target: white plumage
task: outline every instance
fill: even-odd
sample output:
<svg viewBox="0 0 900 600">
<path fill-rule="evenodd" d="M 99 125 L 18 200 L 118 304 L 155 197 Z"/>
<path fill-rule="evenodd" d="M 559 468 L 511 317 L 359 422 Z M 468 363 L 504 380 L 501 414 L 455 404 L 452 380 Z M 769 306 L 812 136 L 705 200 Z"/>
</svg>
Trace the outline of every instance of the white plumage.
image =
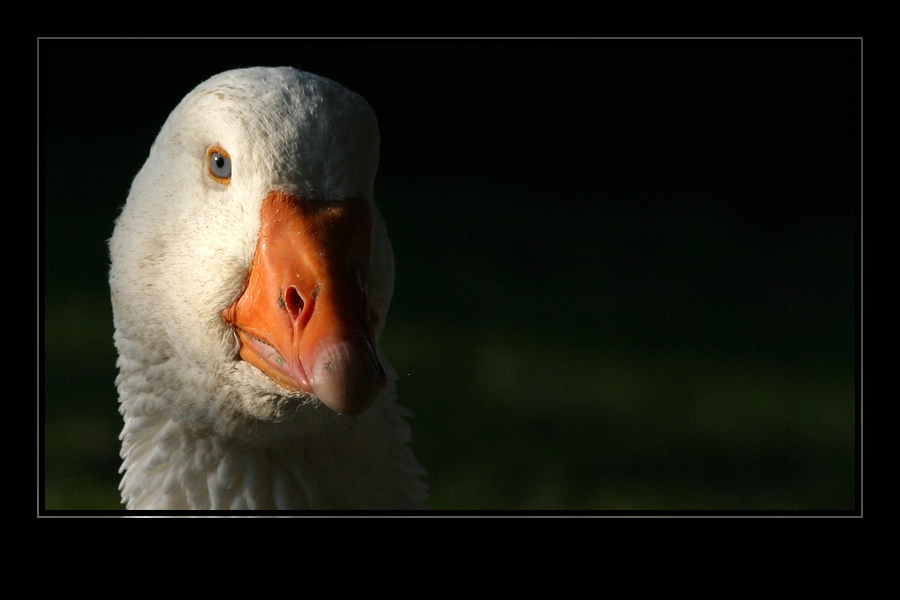
<svg viewBox="0 0 900 600">
<path fill-rule="evenodd" d="M 289 68 L 254 68 L 226 72 L 209 79 L 186 96 L 166 121 L 134 183 L 110 241 L 110 281 L 118 352 L 120 409 L 126 423 L 121 435 L 124 474 L 120 488 L 128 509 L 424 509 L 424 472 L 410 451 L 407 413 L 394 402 L 394 373 L 377 345 L 393 291 L 393 256 L 383 220 L 372 199 L 380 136 L 374 114 L 363 98 L 330 80 Z"/>
</svg>

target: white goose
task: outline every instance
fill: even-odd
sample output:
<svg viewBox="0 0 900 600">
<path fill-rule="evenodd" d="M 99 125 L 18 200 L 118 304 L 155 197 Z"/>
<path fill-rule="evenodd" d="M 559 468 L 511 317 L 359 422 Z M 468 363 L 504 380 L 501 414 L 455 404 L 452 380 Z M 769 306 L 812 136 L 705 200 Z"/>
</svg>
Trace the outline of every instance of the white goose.
<svg viewBox="0 0 900 600">
<path fill-rule="evenodd" d="M 201 84 L 181 101 L 166 121 L 133 185 L 110 242 L 110 276 L 119 372 L 117 383 L 125 424 L 122 433 L 122 497 L 128 509 L 425 509 L 424 471 L 412 455 L 406 411 L 394 403 L 394 373 L 377 345 L 393 292 L 393 256 L 383 220 L 372 199 L 380 139 L 375 115 L 363 98 L 332 81 L 290 68 L 254 68 L 224 72 Z"/>
</svg>

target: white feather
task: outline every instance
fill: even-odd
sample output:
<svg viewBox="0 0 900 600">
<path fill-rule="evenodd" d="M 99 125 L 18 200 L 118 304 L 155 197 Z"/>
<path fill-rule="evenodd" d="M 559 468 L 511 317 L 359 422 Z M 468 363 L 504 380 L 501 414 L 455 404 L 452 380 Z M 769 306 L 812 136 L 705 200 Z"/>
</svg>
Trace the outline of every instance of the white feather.
<svg viewBox="0 0 900 600">
<path fill-rule="evenodd" d="M 379 351 L 389 382 L 366 413 L 354 416 L 340 415 L 303 394 L 290 392 L 238 357 L 239 342 L 221 314 L 243 290 L 259 236 L 261 203 L 267 191 L 278 190 L 314 198 L 366 197 L 373 213 L 373 245 L 369 275 L 369 300 L 378 316 L 376 337 L 385 321 L 393 289 L 393 256 L 384 223 L 372 200 L 380 134 L 374 114 L 363 98 L 330 80 L 289 68 L 257 68 L 223 72 L 200 85 L 183 99 L 167 120 L 134 182 L 110 242 L 110 273 L 119 374 L 117 382 L 125 424 L 122 434 L 122 498 L 129 509 L 424 509 L 424 472 L 409 449 L 408 413 L 393 402 L 395 374 Z M 212 145 L 228 149 L 233 161 L 232 183 L 224 190 L 205 174 L 206 152 Z"/>
</svg>

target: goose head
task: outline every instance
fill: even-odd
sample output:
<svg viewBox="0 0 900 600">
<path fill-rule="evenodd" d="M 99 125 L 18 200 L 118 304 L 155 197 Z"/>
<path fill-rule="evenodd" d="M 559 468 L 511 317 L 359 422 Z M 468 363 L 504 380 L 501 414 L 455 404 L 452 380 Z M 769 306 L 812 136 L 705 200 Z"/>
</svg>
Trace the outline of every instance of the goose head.
<svg viewBox="0 0 900 600">
<path fill-rule="evenodd" d="M 379 131 L 374 112 L 362 97 L 331 80 L 290 68 L 251 68 L 222 73 L 201 84 L 181 101 L 164 124 L 132 186 L 110 242 L 111 262 L 110 279 L 119 361 L 120 403 L 126 419 L 152 413 L 164 414 L 188 428 L 246 441 L 286 440 L 319 425 L 325 414 L 357 415 L 384 396 L 390 370 L 377 345 L 393 290 L 393 256 L 382 218 L 372 198 L 379 155 Z"/>
</svg>

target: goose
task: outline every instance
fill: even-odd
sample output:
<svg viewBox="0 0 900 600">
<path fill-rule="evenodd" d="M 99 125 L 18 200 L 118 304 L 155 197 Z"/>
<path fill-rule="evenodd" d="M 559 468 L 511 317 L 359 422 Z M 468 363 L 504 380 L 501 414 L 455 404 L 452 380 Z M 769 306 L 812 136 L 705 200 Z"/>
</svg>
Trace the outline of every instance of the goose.
<svg viewBox="0 0 900 600">
<path fill-rule="evenodd" d="M 378 345 L 393 293 L 394 259 L 385 223 L 373 200 L 380 139 L 376 116 L 364 98 L 331 80 L 291 67 L 231 69 L 210 78 L 185 96 L 164 123 L 130 189 L 109 242 L 111 295 L 117 352 L 119 410 L 124 420 L 121 439 L 121 497 L 128 510 L 409 510 L 426 508 L 425 472 L 410 449 L 409 411 L 395 402 L 396 374 Z"/>
</svg>

